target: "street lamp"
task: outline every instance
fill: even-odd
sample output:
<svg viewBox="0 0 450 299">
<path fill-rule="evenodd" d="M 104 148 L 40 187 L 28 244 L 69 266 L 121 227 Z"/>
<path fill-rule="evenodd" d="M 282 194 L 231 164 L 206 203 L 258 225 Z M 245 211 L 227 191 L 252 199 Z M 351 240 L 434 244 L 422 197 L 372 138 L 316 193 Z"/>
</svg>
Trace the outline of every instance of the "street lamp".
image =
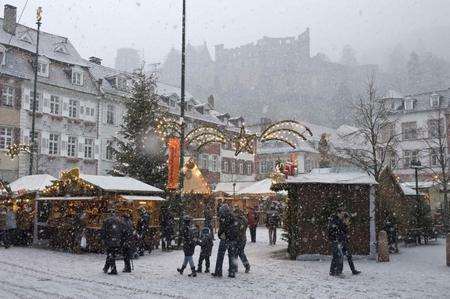
<svg viewBox="0 0 450 299">
<path fill-rule="evenodd" d="M 415 172 L 415 180 L 416 198 L 416 206 L 417 204 L 416 211 L 416 225 L 418 225 L 419 218 L 420 200 L 419 190 L 418 181 L 418 171 L 423 168 L 421 164 L 420 160 L 416 159 L 411 162 L 411 168 L 413 168 Z"/>
<path fill-rule="evenodd" d="M 40 29 L 42 17 L 42 8 L 38 6 L 36 17 L 37 31 L 36 50 L 34 60 L 34 86 L 33 88 L 34 92 L 32 102 L 32 122 L 31 135 L 30 152 L 29 175 L 33 175 L 33 171 L 34 153 L 36 148 L 35 143 L 35 127 L 36 109 L 37 87 L 38 67 L 39 49 L 39 45 Z"/>
</svg>

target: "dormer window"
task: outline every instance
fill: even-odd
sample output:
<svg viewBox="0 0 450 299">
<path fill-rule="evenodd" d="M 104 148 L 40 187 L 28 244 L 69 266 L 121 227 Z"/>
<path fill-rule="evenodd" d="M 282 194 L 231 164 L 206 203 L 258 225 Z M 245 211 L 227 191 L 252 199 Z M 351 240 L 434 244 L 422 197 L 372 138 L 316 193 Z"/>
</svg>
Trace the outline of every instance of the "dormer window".
<svg viewBox="0 0 450 299">
<path fill-rule="evenodd" d="M 6 64 L 6 48 L 4 46 L 0 45 L 0 66 L 2 66 Z"/>
<path fill-rule="evenodd" d="M 83 74 L 82 70 L 78 67 L 73 67 L 72 69 L 71 80 L 73 85 L 83 86 Z"/>
<path fill-rule="evenodd" d="M 28 31 L 25 31 L 27 32 L 23 32 L 19 37 L 19 41 L 20 40 L 27 43 L 32 44 L 32 39 Z"/>
<path fill-rule="evenodd" d="M 440 96 L 437 94 L 432 94 L 430 98 L 430 105 L 432 108 L 436 108 L 440 106 Z"/>
<path fill-rule="evenodd" d="M 42 56 L 38 58 L 38 60 L 37 71 L 39 76 L 44 77 L 49 77 L 49 66 L 50 60 L 45 57 Z"/>
<path fill-rule="evenodd" d="M 67 50 L 66 46 L 64 44 L 60 43 L 61 44 L 57 44 L 55 47 L 54 51 L 60 53 L 66 54 L 68 53 Z"/>
<path fill-rule="evenodd" d="M 416 107 L 416 99 L 408 98 L 405 99 L 405 105 L 404 103 L 405 110 L 414 110 Z"/>
<path fill-rule="evenodd" d="M 110 79 L 111 84 L 115 89 L 123 91 L 127 91 L 128 89 L 128 83 L 126 78 L 122 76 L 116 76 Z"/>
</svg>

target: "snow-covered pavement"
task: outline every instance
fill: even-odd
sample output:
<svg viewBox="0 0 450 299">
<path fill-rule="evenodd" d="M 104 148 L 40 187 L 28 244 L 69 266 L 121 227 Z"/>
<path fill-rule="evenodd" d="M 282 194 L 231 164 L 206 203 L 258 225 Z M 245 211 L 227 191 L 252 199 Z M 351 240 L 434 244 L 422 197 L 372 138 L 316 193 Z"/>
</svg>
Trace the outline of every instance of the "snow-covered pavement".
<svg viewBox="0 0 450 299">
<path fill-rule="evenodd" d="M 234 297 L 245 298 L 268 297 L 283 298 L 287 297 L 330 298 L 372 298 L 389 297 L 422 298 L 427 297 L 444 298 L 450 295 L 450 268 L 445 266 L 445 247 L 442 239 L 437 245 L 403 248 L 401 254 L 391 256 L 391 263 L 381 264 L 368 260 L 356 260 L 356 264 L 363 274 L 353 277 L 345 264 L 346 279 L 334 278 L 328 275 L 329 261 L 314 262 L 292 261 L 280 258 L 279 251 L 286 247 L 281 241 L 278 246 L 268 246 L 266 229 L 258 229 L 258 243 L 247 245 L 247 253 L 253 268 L 249 274 L 239 273 L 236 279 L 223 278 L 219 279 L 213 278 L 208 274 L 200 274 L 195 278 L 180 275 L 175 271 L 182 261 L 183 255 L 182 251 L 165 252 L 157 251 L 134 262 L 135 269 L 133 273 L 110 276 L 103 274 L 101 270 L 105 258 L 101 255 L 87 254 L 77 255 L 46 250 L 27 248 L 11 248 L 7 250 L 0 248 L 0 298 L 120 298 L 129 297 L 148 298 L 171 297 Z M 212 261 L 214 266 L 217 246 L 215 246 Z M 227 260 L 224 261 L 224 270 L 227 270 Z M 122 261 L 118 261 L 119 269 L 122 269 Z M 197 247 L 196 260 L 200 251 Z"/>
</svg>

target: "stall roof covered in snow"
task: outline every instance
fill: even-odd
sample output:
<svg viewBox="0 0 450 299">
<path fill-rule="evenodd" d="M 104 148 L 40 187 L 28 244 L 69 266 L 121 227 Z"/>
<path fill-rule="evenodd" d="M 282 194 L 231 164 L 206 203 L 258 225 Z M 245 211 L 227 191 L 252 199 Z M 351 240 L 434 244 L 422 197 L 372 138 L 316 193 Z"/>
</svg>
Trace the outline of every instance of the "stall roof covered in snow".
<svg viewBox="0 0 450 299">
<path fill-rule="evenodd" d="M 92 175 L 80 174 L 80 178 L 87 182 L 100 188 L 106 191 L 119 192 L 133 192 L 156 193 L 162 193 L 163 190 L 147 184 L 133 178 L 127 177 L 102 176 L 98 175 Z"/>
<path fill-rule="evenodd" d="M 275 194 L 275 192 L 271 190 L 272 183 L 271 179 L 268 178 L 257 182 L 245 188 L 244 188 L 238 192 L 237 193 L 241 195 L 244 194 L 250 195 L 267 194 Z"/>
<path fill-rule="evenodd" d="M 411 188 L 411 187 L 404 183 L 401 183 L 400 186 L 404 195 L 407 196 L 416 196 L 416 192 L 415 188 Z M 420 195 L 424 195 L 421 191 L 419 194 Z"/>
<path fill-rule="evenodd" d="M 57 180 L 56 178 L 50 175 L 46 174 L 40 174 L 34 175 L 24 176 L 9 184 L 11 191 L 15 193 L 20 192 L 30 193 L 31 192 L 42 191 L 48 186 L 52 185 L 53 181 Z"/>
<path fill-rule="evenodd" d="M 335 173 L 331 173 L 316 173 L 302 174 L 295 177 L 289 177 L 286 181 L 286 183 L 300 184 L 307 183 L 330 184 L 356 184 L 373 185 L 377 184 L 373 176 L 371 176 L 365 173 L 353 172 Z"/>
<path fill-rule="evenodd" d="M 232 196 L 233 193 L 233 182 L 219 182 L 213 192 L 222 192 Z M 235 182 L 236 186 L 235 187 L 235 191 L 237 195 L 239 191 L 255 183 L 256 182 L 253 181 L 249 182 Z"/>
</svg>

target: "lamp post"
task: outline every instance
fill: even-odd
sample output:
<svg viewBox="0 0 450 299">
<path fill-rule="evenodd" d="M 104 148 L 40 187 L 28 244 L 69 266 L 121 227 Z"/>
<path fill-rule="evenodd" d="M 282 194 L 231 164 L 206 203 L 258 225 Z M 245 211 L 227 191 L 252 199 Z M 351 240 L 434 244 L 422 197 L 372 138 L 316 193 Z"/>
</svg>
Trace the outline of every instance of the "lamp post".
<svg viewBox="0 0 450 299">
<path fill-rule="evenodd" d="M 414 169 L 415 173 L 416 200 L 416 206 L 417 204 L 416 213 L 416 218 L 417 216 L 416 223 L 417 226 L 419 218 L 418 220 L 419 215 L 418 210 L 420 207 L 420 199 L 418 181 L 418 171 L 423 168 L 422 167 L 420 160 L 416 159 L 418 160 L 413 160 L 411 163 L 411 167 Z"/>
<path fill-rule="evenodd" d="M 40 29 L 42 17 L 42 8 L 38 6 L 36 17 L 37 31 L 36 50 L 34 60 L 34 84 L 33 88 L 34 92 L 32 102 L 32 117 L 31 140 L 30 152 L 29 171 L 29 175 L 33 175 L 33 169 L 35 146 L 35 127 L 36 109 L 37 87 L 38 67 L 39 49 L 39 45 Z"/>
</svg>

